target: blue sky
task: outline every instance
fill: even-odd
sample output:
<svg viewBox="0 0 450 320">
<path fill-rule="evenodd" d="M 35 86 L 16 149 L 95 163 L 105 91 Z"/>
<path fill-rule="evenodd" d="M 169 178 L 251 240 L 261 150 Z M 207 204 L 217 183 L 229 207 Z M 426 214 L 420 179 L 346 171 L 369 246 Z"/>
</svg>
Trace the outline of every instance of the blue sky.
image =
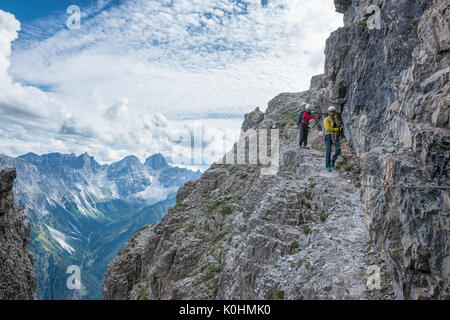
<svg viewBox="0 0 450 320">
<path fill-rule="evenodd" d="M 311 76 L 323 72 L 325 41 L 331 31 L 342 25 L 342 16 L 334 12 L 333 0 L 270 0 L 263 6 L 260 0 L 173 0 L 173 7 L 170 0 L 96 0 L 88 1 L 42 0 L 36 1 L 0 0 L 0 85 L 8 89 L 0 91 L 0 115 L 6 124 L 0 128 L 0 152 L 15 156 L 31 151 L 37 153 L 53 152 L 78 153 L 88 152 L 103 162 L 113 161 L 130 154 L 143 158 L 153 153 L 160 152 L 167 155 L 181 146 L 190 147 L 189 136 L 202 125 L 205 137 L 204 145 L 216 146 L 220 155 L 236 138 L 242 119 L 236 117 L 259 107 L 264 111 L 269 100 L 281 92 L 296 92 L 308 89 Z M 67 6 L 77 4 L 81 11 L 81 25 L 79 29 L 67 29 Z"/>
<path fill-rule="evenodd" d="M 21 0 L 0 0 L 0 8 L 5 11 L 13 13 L 21 23 L 27 23 L 33 20 L 40 19 L 57 14 L 60 14 L 65 11 L 70 5 L 75 4 L 81 6 L 89 6 L 96 2 L 96 0 Z"/>
</svg>

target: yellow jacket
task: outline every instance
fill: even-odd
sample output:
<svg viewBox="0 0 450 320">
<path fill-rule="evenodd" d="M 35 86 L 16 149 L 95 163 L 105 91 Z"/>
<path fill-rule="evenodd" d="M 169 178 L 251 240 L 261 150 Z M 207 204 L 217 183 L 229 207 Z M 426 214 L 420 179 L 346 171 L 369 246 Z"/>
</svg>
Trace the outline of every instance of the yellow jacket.
<svg viewBox="0 0 450 320">
<path fill-rule="evenodd" d="M 325 134 L 334 134 L 338 132 L 339 130 L 337 126 L 337 122 L 334 116 L 329 116 L 325 118 L 324 121 Z"/>
</svg>

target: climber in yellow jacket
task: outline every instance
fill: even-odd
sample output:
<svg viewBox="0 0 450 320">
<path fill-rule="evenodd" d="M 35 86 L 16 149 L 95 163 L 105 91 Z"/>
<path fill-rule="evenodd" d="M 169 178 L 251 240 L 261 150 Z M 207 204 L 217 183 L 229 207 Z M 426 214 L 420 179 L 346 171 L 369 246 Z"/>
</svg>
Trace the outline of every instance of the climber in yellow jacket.
<svg viewBox="0 0 450 320">
<path fill-rule="evenodd" d="M 335 167 L 335 163 L 341 152 L 339 137 L 342 129 L 339 127 L 338 122 L 336 116 L 336 108 L 332 105 L 328 110 L 328 116 L 324 120 L 325 139 L 326 153 L 325 160 L 325 164 L 327 171 L 331 172 L 333 167 Z M 335 153 L 331 159 L 332 146 L 333 142 L 335 147 Z"/>
</svg>

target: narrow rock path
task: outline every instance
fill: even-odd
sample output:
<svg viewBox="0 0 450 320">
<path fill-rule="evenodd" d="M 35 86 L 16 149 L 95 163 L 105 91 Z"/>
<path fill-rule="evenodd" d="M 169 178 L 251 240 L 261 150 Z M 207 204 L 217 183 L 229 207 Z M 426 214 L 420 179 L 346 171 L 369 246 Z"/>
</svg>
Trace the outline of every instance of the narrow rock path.
<svg viewBox="0 0 450 320">
<path fill-rule="evenodd" d="M 380 298 L 381 291 L 389 291 L 386 287 L 390 280 L 385 278 L 379 289 L 370 290 L 366 284 L 369 278 L 368 269 L 371 265 L 376 272 L 380 270 L 380 283 L 382 276 L 386 276 L 383 261 L 370 246 L 366 229 L 365 220 L 358 188 L 338 170 L 327 172 L 324 167 L 324 153 L 316 150 L 300 150 L 305 160 L 299 167 L 298 181 L 299 187 L 305 187 L 305 183 L 312 187 L 317 198 L 316 202 L 322 202 L 322 213 L 319 218 L 320 222 L 311 226 L 312 231 L 306 240 L 306 246 L 298 255 L 297 259 L 307 260 L 317 272 L 313 274 L 309 281 L 314 289 L 311 298 L 344 299 L 370 299 L 376 297 Z M 377 279 L 373 275 L 370 279 Z"/>
<path fill-rule="evenodd" d="M 316 216 L 315 221 L 300 229 L 299 233 L 307 233 L 306 237 L 300 236 L 299 251 L 294 254 L 281 257 L 277 263 L 280 267 L 274 269 L 266 275 L 265 281 L 276 279 L 285 286 L 287 296 L 294 298 L 313 299 L 366 299 L 366 284 L 367 278 L 365 256 L 367 252 L 367 235 L 365 227 L 363 212 L 361 208 L 358 189 L 341 177 L 337 171 L 329 173 L 324 168 L 324 160 L 323 153 L 312 149 L 296 151 L 305 160 L 299 165 L 297 180 L 286 182 L 295 186 L 280 186 L 286 190 L 292 190 L 302 194 L 307 194 Z M 292 282 L 299 284 L 292 287 Z"/>
</svg>

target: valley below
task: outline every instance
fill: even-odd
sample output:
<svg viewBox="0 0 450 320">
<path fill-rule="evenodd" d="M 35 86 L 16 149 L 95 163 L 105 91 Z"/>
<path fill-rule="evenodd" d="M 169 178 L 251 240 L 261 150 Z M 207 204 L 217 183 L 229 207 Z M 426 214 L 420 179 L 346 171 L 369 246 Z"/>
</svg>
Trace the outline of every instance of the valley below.
<svg viewBox="0 0 450 320">
<path fill-rule="evenodd" d="M 31 224 L 31 239 L 29 247 L 34 257 L 35 271 L 38 279 L 37 298 L 47 300 L 76 299 L 100 299 L 103 276 L 107 265 L 120 250 L 133 233 L 145 226 L 159 221 L 169 209 L 175 205 L 177 191 L 181 185 L 199 176 L 200 172 L 170 166 L 161 155 L 153 155 L 143 164 L 135 157 L 129 157 L 110 165 L 100 165 L 93 158 L 86 154 L 80 156 L 57 154 L 42 155 L 29 154 L 16 158 L 0 155 L 0 169 L 17 168 L 17 179 L 15 183 L 14 194 L 18 203 L 23 204 Z M 66 270 L 71 266 L 76 266 L 80 271 L 82 285 L 80 290 L 69 289 L 66 282 L 70 275 Z"/>
</svg>

